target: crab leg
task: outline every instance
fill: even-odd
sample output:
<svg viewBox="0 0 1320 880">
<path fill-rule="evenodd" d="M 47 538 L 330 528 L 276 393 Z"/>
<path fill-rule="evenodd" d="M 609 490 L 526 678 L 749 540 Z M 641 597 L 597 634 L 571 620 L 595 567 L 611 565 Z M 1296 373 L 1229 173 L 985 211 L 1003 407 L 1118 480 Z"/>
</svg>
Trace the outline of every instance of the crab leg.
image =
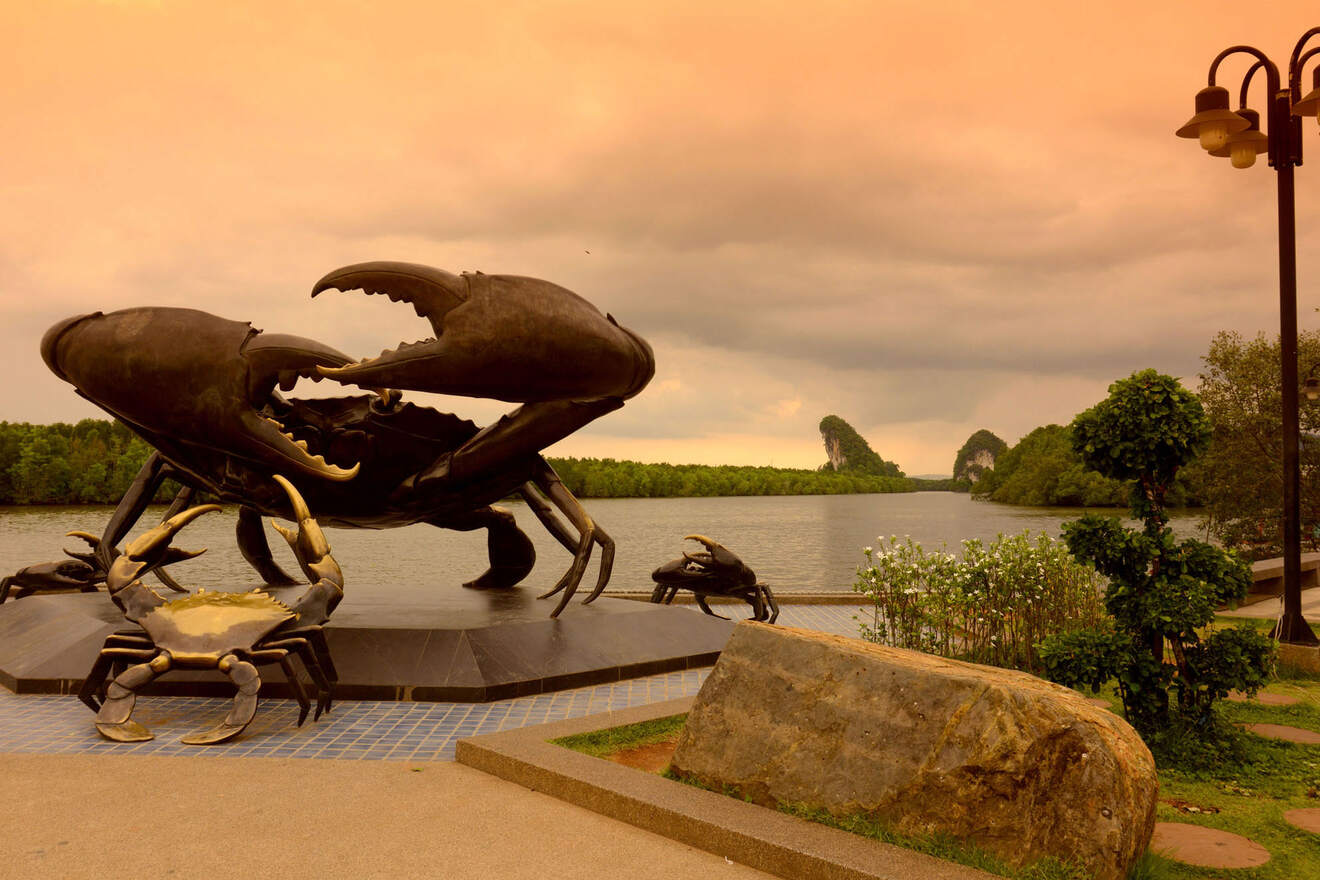
<svg viewBox="0 0 1320 880">
<path fill-rule="evenodd" d="M 695 602 L 705 614 L 721 619 L 728 620 L 731 618 L 725 616 L 716 614 L 708 605 L 705 596 L 700 593 L 694 593 Z"/>
<path fill-rule="evenodd" d="M 296 580 L 285 572 L 274 560 L 263 528 L 261 515 L 256 509 L 246 506 L 240 506 L 236 531 L 237 542 L 241 555 L 261 577 L 265 584 L 275 586 L 296 584 Z"/>
<path fill-rule="evenodd" d="M 329 708 L 331 686 L 308 639 L 301 637 L 292 637 L 263 645 L 262 651 L 282 649 L 287 652 L 294 652 L 302 661 L 304 666 L 317 688 L 318 701 L 314 720 L 319 720 L 320 715 Z M 305 709 L 300 716 L 298 724 L 302 724 L 306 714 Z M 291 672 L 286 667 L 285 671 L 288 676 Z"/>
<path fill-rule="evenodd" d="M 574 566 L 554 588 L 542 597 L 553 595 L 565 587 L 576 567 L 577 573 L 567 594 L 552 616 L 556 616 L 575 590 L 591 553 L 591 542 L 599 543 L 602 549 L 597 583 L 583 604 L 589 604 L 601 594 L 610 577 L 615 556 L 615 544 L 612 538 L 592 520 L 580 503 L 564 485 L 549 463 L 538 456 L 540 471 L 533 481 L 525 484 L 523 494 L 534 514 L 565 547 L 575 554 Z M 551 510 L 547 500 L 553 502 L 578 530 L 581 536 L 576 543 L 569 532 Z"/>
<path fill-rule="evenodd" d="M 569 569 L 554 587 L 539 598 L 547 598 L 563 591 L 563 596 L 550 617 L 557 617 L 576 591 L 589 561 L 594 544 L 599 543 L 602 547 L 600 571 L 596 586 L 586 601 L 592 601 L 599 595 L 608 581 L 614 558 L 614 542 L 604 531 L 597 526 L 574 496 L 570 493 L 550 466 L 542 460 L 543 469 L 534 479 L 536 485 L 572 524 L 579 534 L 579 538 L 574 549 L 574 561 Z"/>
<path fill-rule="evenodd" d="M 130 667 L 115 678 L 109 686 L 106 698 L 96 716 L 95 726 L 104 738 L 120 742 L 140 742 L 154 739 L 154 735 L 144 727 L 130 719 L 136 700 L 135 691 L 169 669 L 171 665 L 169 655 L 162 653 L 147 662 Z"/>
<path fill-rule="evenodd" d="M 313 720 L 318 720 L 321 714 L 330 710 L 332 703 L 332 691 L 338 680 L 338 675 L 321 625 L 299 627 L 279 632 L 280 641 L 266 643 L 263 647 L 292 647 L 297 653 L 319 690 L 317 711 Z"/>
<path fill-rule="evenodd" d="M 251 721 L 255 714 L 261 682 L 257 669 L 253 664 L 239 659 L 234 653 L 228 653 L 219 661 L 218 668 L 232 680 L 238 689 L 229 712 L 225 718 L 213 728 L 184 736 L 180 741 L 186 744 L 214 744 L 226 741 L 239 735 Z"/>
<path fill-rule="evenodd" d="M 329 712 L 332 701 L 333 682 L 326 674 L 318 657 L 317 650 L 306 638 L 298 640 L 302 643 L 297 652 L 309 674 L 318 688 L 318 698 L 316 711 L 313 717 L 314 721 L 319 720 L 321 714 Z M 333 673 L 333 664 L 331 668 Z"/>
<path fill-rule="evenodd" d="M 298 675 L 289 658 L 289 650 L 284 647 L 268 647 L 260 650 L 249 652 L 249 661 L 255 664 L 275 661 L 279 662 L 297 702 L 300 708 L 297 726 L 302 726 L 311 706 L 301 680 Z"/>
<path fill-rule="evenodd" d="M 310 627 L 302 627 L 288 631 L 283 634 L 293 637 L 305 638 L 310 644 L 314 652 L 314 657 L 319 664 L 330 687 L 338 683 L 338 675 L 322 627 L 319 625 Z M 329 705 L 327 700 L 327 710 Z"/>
<path fill-rule="evenodd" d="M 139 631 L 119 631 L 107 636 L 96 661 L 84 680 L 79 693 L 79 698 L 96 712 L 105 698 L 109 682 L 128 667 L 127 659 L 139 662 L 150 660 L 158 651 L 154 643 Z"/>
<path fill-rule="evenodd" d="M 487 529 L 487 550 L 490 566 L 487 571 L 473 580 L 463 584 L 464 588 L 481 590 L 510 588 L 523 580 L 533 568 L 536 556 L 534 545 L 519 528 L 512 513 L 499 507 L 491 506 L 474 511 L 461 518 L 430 521 L 434 526 L 461 531 L 471 531 L 483 528 Z"/>
<path fill-rule="evenodd" d="M 113 634 L 107 640 L 82 685 L 78 695 L 80 700 L 95 712 L 99 710 L 105 698 L 103 689 L 107 684 L 107 678 L 115 677 L 124 671 L 121 667 L 117 672 L 114 667 L 126 660 L 133 660 L 139 663 L 149 661 L 157 655 L 157 649 L 148 641 L 145 646 L 130 647 L 112 646 L 112 641 L 116 638 Z"/>
<path fill-rule="evenodd" d="M 577 541 L 570 531 L 554 513 L 552 506 L 534 482 L 529 481 L 524 484 L 519 493 L 533 513 L 552 536 L 571 553 L 576 551 Z"/>
<path fill-rule="evenodd" d="M 770 614 L 767 622 L 773 624 L 777 619 L 779 612 L 779 608 L 773 594 L 768 586 L 763 584 L 758 584 L 757 589 L 763 593 L 766 604 L 770 610 Z"/>
<path fill-rule="evenodd" d="M 153 451 L 144 463 L 117 506 L 106 526 L 95 552 L 99 569 L 107 572 L 114 560 L 114 550 L 140 518 L 163 482 L 178 472 L 166 462 L 158 452 Z"/>
</svg>

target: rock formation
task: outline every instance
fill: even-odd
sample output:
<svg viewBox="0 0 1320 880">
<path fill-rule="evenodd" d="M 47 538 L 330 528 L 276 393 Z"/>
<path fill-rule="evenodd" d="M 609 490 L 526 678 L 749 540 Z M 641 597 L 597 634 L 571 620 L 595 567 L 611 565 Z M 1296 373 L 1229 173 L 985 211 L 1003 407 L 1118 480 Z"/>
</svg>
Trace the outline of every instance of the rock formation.
<svg viewBox="0 0 1320 880">
<path fill-rule="evenodd" d="M 1146 848 L 1154 826 L 1157 785 L 1154 760 L 1136 732 L 1121 719 L 1070 690 L 1024 673 L 970 664 L 821 633 L 740 622 L 692 708 L 671 765 L 675 771 L 720 791 L 728 787 L 761 805 L 804 804 L 840 815 L 865 814 L 906 835 L 946 833 L 994 852 L 1010 864 L 1021 865 L 1049 856 L 1082 865 L 1101 880 L 1121 880 Z"/>
<path fill-rule="evenodd" d="M 982 429 L 973 433 L 958 451 L 953 468 L 953 479 L 963 480 L 974 484 L 986 470 L 993 470 L 997 458 L 1007 450 L 1007 443 L 988 430 Z"/>
<path fill-rule="evenodd" d="M 828 458 L 827 467 L 837 471 L 849 471 L 880 476 L 903 477 L 903 473 L 895 463 L 884 460 L 877 454 L 852 426 L 838 416 L 830 415 L 823 418 L 819 426 Z"/>
</svg>

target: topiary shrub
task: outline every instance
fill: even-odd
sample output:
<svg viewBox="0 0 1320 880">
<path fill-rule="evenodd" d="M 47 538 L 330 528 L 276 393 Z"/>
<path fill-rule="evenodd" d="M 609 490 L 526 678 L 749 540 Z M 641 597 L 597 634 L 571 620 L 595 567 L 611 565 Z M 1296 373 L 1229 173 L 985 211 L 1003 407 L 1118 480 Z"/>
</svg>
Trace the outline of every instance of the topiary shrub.
<svg viewBox="0 0 1320 880">
<path fill-rule="evenodd" d="M 1112 478 L 1133 481 L 1131 497 L 1132 514 L 1145 522 L 1142 531 L 1125 528 L 1115 519 L 1091 514 L 1064 526 L 1064 539 L 1075 558 L 1089 563 L 1110 580 L 1104 601 L 1114 626 L 1047 638 L 1038 646 L 1048 678 L 1068 686 L 1097 688 L 1110 680 L 1116 681 L 1127 719 L 1151 744 L 1170 728 L 1193 724 L 1208 734 L 1214 727 L 1213 704 L 1235 688 L 1251 693 L 1264 684 L 1273 659 L 1273 643 L 1250 628 L 1222 630 L 1202 638 L 1198 631 L 1212 622 L 1217 606 L 1242 599 L 1251 582 L 1249 565 L 1234 555 L 1198 540 L 1176 541 L 1167 525 L 1165 498 L 1179 469 L 1207 447 L 1210 425 L 1198 399 L 1171 377 L 1147 369 L 1112 384 L 1108 398 L 1077 416 L 1072 425 L 1075 448 L 1088 466 Z"/>
</svg>

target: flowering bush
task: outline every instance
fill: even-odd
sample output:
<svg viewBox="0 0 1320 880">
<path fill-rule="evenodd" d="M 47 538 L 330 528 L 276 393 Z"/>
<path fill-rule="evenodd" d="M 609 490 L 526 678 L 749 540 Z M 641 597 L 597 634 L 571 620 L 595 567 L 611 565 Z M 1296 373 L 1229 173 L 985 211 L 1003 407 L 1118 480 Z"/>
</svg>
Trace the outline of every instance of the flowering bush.
<svg viewBox="0 0 1320 880">
<path fill-rule="evenodd" d="M 1029 532 L 1011 536 L 1000 535 L 987 547 L 979 538 L 962 542 L 962 558 L 943 551 L 928 552 L 909 538 L 890 537 L 879 549 L 864 548 L 867 564 L 859 568 L 855 590 L 866 595 L 874 607 L 871 621 L 860 620 L 861 636 L 869 641 L 992 665 L 1040 672 L 1043 667 L 1034 645 L 1047 636 L 1097 626 L 1106 618 L 1095 570 L 1077 563 L 1064 546 L 1043 534 L 1033 539 Z"/>
</svg>

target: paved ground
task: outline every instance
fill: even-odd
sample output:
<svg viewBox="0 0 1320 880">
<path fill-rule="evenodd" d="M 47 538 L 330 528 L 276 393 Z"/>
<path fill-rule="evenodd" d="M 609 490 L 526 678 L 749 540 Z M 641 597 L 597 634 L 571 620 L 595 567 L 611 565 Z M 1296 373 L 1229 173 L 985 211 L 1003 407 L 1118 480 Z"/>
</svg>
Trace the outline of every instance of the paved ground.
<svg viewBox="0 0 1320 880">
<path fill-rule="evenodd" d="M 487 704 L 339 702 L 329 716 L 298 729 L 293 701 L 265 700 L 251 726 L 237 742 L 194 748 L 177 742 L 182 734 L 211 724 L 227 710 L 228 700 L 158 696 L 141 700 L 135 717 L 158 734 L 154 742 L 132 745 L 108 743 L 96 735 L 90 711 L 71 696 L 16 696 L 0 687 L 0 801 L 10 806 L 0 830 L 0 878 L 191 877 L 276 875 L 292 878 L 442 877 L 447 878 L 618 878 L 756 878 L 768 875 L 453 763 L 454 744 L 465 737 L 694 695 L 709 670 L 695 670 Z M 856 636 L 858 607 L 784 605 L 779 623 Z M 1277 617 L 1281 603 L 1268 600 L 1233 613 L 1254 617 Z M 1303 593 L 1305 617 L 1320 624 L 1320 589 Z"/>
<path fill-rule="evenodd" d="M 1273 619 L 1279 618 L 1282 614 L 1282 597 L 1275 599 L 1267 599 L 1230 611 L 1219 612 L 1227 616 Z M 1315 628 L 1320 627 L 1320 588 L 1312 588 L 1301 591 L 1301 611 L 1304 618 Z"/>
<path fill-rule="evenodd" d="M 692 880 L 765 878 L 769 875 L 451 762 L 416 765 L 385 761 L 356 762 L 316 760 L 0 754 L 0 793 L 8 809 L 0 833 L 0 877 L 27 880 L 91 878 L 317 878 L 444 878 L 448 880 L 544 880 L 563 877 L 578 880 Z"/>
<path fill-rule="evenodd" d="M 0 801 L 9 807 L 0 831 L 0 878 L 283 876 L 328 878 L 413 877 L 478 878 L 644 878 L 753 878 L 767 875 L 453 763 L 454 743 L 468 736 L 693 695 L 709 672 L 703 669 L 486 704 L 369 702 L 337 702 L 331 715 L 297 729 L 293 701 L 266 700 L 246 733 L 236 742 L 207 747 L 180 745 L 180 735 L 211 724 L 227 710 L 228 700 L 178 697 L 141 698 L 135 717 L 158 734 L 152 742 L 130 745 L 107 743 L 94 731 L 91 712 L 72 696 L 14 695 L 0 687 Z M 856 607 L 784 605 L 779 623 L 848 635 L 857 634 Z"/>
</svg>

